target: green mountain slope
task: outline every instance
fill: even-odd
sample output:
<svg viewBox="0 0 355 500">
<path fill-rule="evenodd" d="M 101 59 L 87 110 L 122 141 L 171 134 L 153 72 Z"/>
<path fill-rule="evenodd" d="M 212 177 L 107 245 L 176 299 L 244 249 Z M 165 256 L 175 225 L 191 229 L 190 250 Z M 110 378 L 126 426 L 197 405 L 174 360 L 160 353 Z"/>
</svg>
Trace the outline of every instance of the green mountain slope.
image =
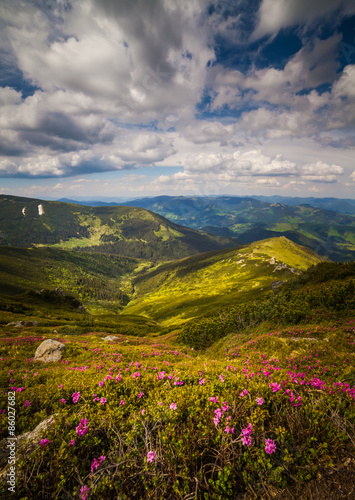
<svg viewBox="0 0 355 500">
<path fill-rule="evenodd" d="M 173 223 L 161 216 L 141 208 L 119 206 L 111 207 L 92 207 L 56 202 L 2 195 L 0 199 L 0 244 L 19 247 L 50 246 L 66 249 L 85 250 L 92 252 L 107 253 L 154 260 L 171 260 L 181 258 L 201 252 L 233 247 L 236 243 L 228 238 L 211 236 Z"/>
<path fill-rule="evenodd" d="M 180 197 L 161 196 L 154 198 L 146 198 L 125 202 L 130 206 L 139 206 L 153 211 L 175 222 L 189 227 L 206 231 L 214 235 L 222 235 L 226 237 L 235 237 L 241 242 L 247 243 L 264 238 L 283 235 L 295 242 L 307 246 L 321 255 L 325 255 L 335 261 L 350 261 L 355 259 L 355 215 L 346 215 L 322 208 L 306 205 L 291 206 L 280 203 L 272 203 L 249 197 L 233 197 L 229 196 L 213 197 Z"/>
<path fill-rule="evenodd" d="M 122 313 L 137 314 L 147 316 L 161 322 L 166 325 L 175 324 L 205 314 L 221 307 L 250 299 L 255 299 L 268 292 L 272 282 L 284 281 L 324 259 L 305 247 L 300 246 L 283 237 L 279 237 L 252 243 L 235 249 L 203 254 L 160 266 L 156 269 L 139 276 L 134 280 L 135 296 Z"/>
<path fill-rule="evenodd" d="M 20 300 L 19 294 L 23 294 L 29 290 L 54 290 L 58 288 L 66 294 L 72 295 L 84 305 L 86 309 L 96 312 L 102 309 L 108 309 L 116 312 L 129 302 L 129 294 L 131 290 L 130 277 L 135 272 L 141 271 L 144 266 L 151 266 L 151 262 L 145 262 L 137 259 L 107 255 L 68 251 L 51 248 L 28 248 L 0 247 L 0 294 L 9 298 Z M 26 296 L 21 300 L 26 301 Z"/>
</svg>

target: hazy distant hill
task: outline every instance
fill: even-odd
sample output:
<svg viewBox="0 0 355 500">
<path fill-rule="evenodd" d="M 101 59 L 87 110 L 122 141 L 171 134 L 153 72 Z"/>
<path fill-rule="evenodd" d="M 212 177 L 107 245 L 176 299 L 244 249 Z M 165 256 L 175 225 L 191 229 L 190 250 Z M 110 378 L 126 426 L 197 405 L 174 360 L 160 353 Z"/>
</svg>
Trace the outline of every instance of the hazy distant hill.
<svg viewBox="0 0 355 500">
<path fill-rule="evenodd" d="M 298 245 L 282 236 L 261 241 L 231 249 L 194 256 L 175 262 L 162 265 L 137 277 L 134 281 L 135 295 L 123 313 L 143 315 L 169 324 L 188 319 L 227 305 L 234 305 L 250 298 L 256 299 L 271 290 L 270 286 L 272 282 L 284 281 L 304 270 L 326 259 L 319 256 L 309 249 Z"/>
<path fill-rule="evenodd" d="M 340 199 L 332 197 L 328 198 L 300 197 L 290 197 L 284 196 L 277 195 L 273 196 L 252 196 L 253 198 L 270 203 L 280 203 L 290 205 L 292 206 L 305 204 L 325 209 L 345 214 L 355 215 L 355 199 Z"/>
<path fill-rule="evenodd" d="M 171 260 L 181 258 L 201 252 L 233 247 L 237 243 L 230 239 L 206 234 L 172 223 L 161 216 L 141 208 L 118 206 L 93 207 L 43 200 L 2 195 L 0 199 L 0 244 L 20 247 L 43 246 L 53 246 L 65 249 L 85 250 L 93 252 L 108 253 L 155 260 Z"/>
<path fill-rule="evenodd" d="M 355 216 L 343 214 L 305 204 L 293 206 L 280 203 L 270 203 L 251 197 L 235 197 L 231 196 L 207 197 L 160 196 L 153 198 L 144 198 L 126 202 L 127 206 L 139 206 L 153 211 L 179 224 L 209 232 L 210 234 L 230 237 L 234 234 L 240 241 L 247 243 L 270 237 L 283 235 L 295 242 L 309 247 L 319 254 L 328 256 L 333 261 L 346 261 L 355 260 Z"/>
</svg>

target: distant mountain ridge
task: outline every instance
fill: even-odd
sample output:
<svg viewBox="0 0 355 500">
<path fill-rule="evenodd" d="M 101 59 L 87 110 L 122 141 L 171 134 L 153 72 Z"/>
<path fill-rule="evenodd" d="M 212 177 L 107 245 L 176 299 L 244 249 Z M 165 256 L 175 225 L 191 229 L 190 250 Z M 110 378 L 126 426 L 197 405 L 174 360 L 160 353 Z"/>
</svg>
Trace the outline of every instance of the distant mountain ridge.
<svg viewBox="0 0 355 500">
<path fill-rule="evenodd" d="M 65 249 L 105 253 L 155 260 L 174 260 L 205 251 L 229 248 L 237 245 L 234 240 L 204 233 L 178 225 L 157 214 L 141 208 L 118 206 L 93 207 L 36 199 L 2 195 L 0 199 L 0 244 L 14 247 L 49 246 Z"/>
<path fill-rule="evenodd" d="M 208 197 L 159 196 L 154 198 L 144 198 L 126 202 L 125 206 L 139 206 L 150 210 L 163 216 L 172 221 L 186 226 L 229 238 L 235 236 L 239 241 L 247 243 L 265 238 L 277 236 L 285 236 L 296 243 L 307 246 L 321 255 L 325 255 L 335 261 L 350 261 L 355 260 L 355 216 L 315 207 L 305 204 L 293 206 L 281 203 L 270 203 L 250 196 L 242 197 L 226 196 Z"/>
<path fill-rule="evenodd" d="M 240 196 L 231 196 L 234 198 L 252 198 L 272 204 L 277 203 L 293 206 L 302 205 L 308 205 L 317 208 L 321 208 L 339 213 L 350 215 L 355 215 L 355 199 L 344 199 L 332 197 L 321 198 L 309 197 L 298 197 L 274 195 L 275 196 L 251 195 L 246 197 Z M 114 198 L 114 201 L 92 200 L 75 200 L 64 198 L 56 200 L 55 201 L 78 204 L 88 206 L 101 206 L 130 205 L 134 200 L 134 202 L 145 199 L 153 199 L 158 197 L 146 197 L 148 198 L 132 199 L 126 199 Z M 223 195 L 219 197 L 228 197 L 228 195 Z M 196 198 L 202 199 L 206 197 L 197 197 Z M 170 196 L 166 196 L 166 198 L 170 198 Z"/>
<path fill-rule="evenodd" d="M 309 205 L 314 207 L 350 215 L 355 215 L 355 199 L 340 199 L 332 197 L 326 198 L 302 197 L 293 197 L 276 195 L 274 196 L 251 196 L 261 201 L 265 201 L 269 203 L 280 203 L 289 205 L 293 206 L 298 205 Z"/>
</svg>

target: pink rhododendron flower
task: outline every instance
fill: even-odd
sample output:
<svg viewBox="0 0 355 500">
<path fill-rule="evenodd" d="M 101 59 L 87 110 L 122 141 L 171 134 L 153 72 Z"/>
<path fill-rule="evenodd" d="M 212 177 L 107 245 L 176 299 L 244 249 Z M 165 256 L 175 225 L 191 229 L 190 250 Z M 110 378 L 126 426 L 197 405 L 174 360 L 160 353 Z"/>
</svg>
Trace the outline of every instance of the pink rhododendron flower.
<svg viewBox="0 0 355 500">
<path fill-rule="evenodd" d="M 175 410 L 177 409 L 177 407 L 176 403 L 171 403 L 170 407 L 168 408 Z"/>
<path fill-rule="evenodd" d="M 63 398 L 60 400 L 63 404 L 66 404 L 67 401 Z"/>
<path fill-rule="evenodd" d="M 250 446 L 251 446 L 252 442 L 251 438 L 248 434 L 248 436 L 243 436 L 241 440 L 243 445 Z"/>
<path fill-rule="evenodd" d="M 101 455 L 98 462 L 95 457 L 91 465 L 91 471 L 92 473 L 99 467 L 100 463 L 106 459 L 106 457 Z"/>
<path fill-rule="evenodd" d="M 123 401 L 122 399 L 119 404 L 120 405 L 124 405 L 125 403 L 124 399 Z"/>
<path fill-rule="evenodd" d="M 78 393 L 73 393 L 72 395 L 73 403 L 77 403 L 78 399 L 79 401 L 80 396 L 80 392 L 76 392 Z"/>
<path fill-rule="evenodd" d="M 107 402 L 107 399 L 105 398 L 101 398 L 100 403 L 101 401 L 102 406 L 103 405 Z"/>
<path fill-rule="evenodd" d="M 89 490 L 87 486 L 83 486 L 80 490 L 80 498 L 83 500 L 87 500 L 88 496 L 88 492 Z"/>
<path fill-rule="evenodd" d="M 240 397 L 242 397 L 242 398 L 249 394 L 249 392 L 245 389 L 240 393 Z"/>
<path fill-rule="evenodd" d="M 40 443 L 43 447 L 47 446 L 50 442 L 48 439 L 45 438 L 41 440 Z"/>
<path fill-rule="evenodd" d="M 275 452 L 276 450 L 276 445 L 274 441 L 270 439 L 265 439 L 265 452 L 269 454 L 271 454 Z"/>
<path fill-rule="evenodd" d="M 72 439 L 69 444 L 71 446 L 75 446 L 75 441 L 76 440 Z"/>
<path fill-rule="evenodd" d="M 139 399 L 140 398 L 144 396 L 144 393 L 142 392 L 138 394 Z"/>
<path fill-rule="evenodd" d="M 247 427 L 243 429 L 242 430 L 242 434 L 243 436 L 247 436 L 251 434 L 252 434 L 253 430 L 253 427 L 251 423 L 249 423 Z"/>
<path fill-rule="evenodd" d="M 31 405 L 31 402 L 27 400 L 26 400 L 24 404 L 25 407 L 29 407 L 27 406 Z"/>
<path fill-rule="evenodd" d="M 281 385 L 280 385 L 276 383 L 271 383 L 270 382 L 269 387 L 272 388 L 272 392 L 276 392 L 281 390 L 282 389 Z"/>
<path fill-rule="evenodd" d="M 261 406 L 264 402 L 264 399 L 261 397 L 257 397 L 256 399 L 256 403 Z"/>
<path fill-rule="evenodd" d="M 79 436 L 83 436 L 87 433 L 88 429 L 88 420 L 86 419 L 82 419 L 79 424 L 76 428 L 76 431 Z"/>
<path fill-rule="evenodd" d="M 147 462 L 152 462 L 156 460 L 156 457 L 154 451 L 149 451 L 147 455 Z"/>
</svg>

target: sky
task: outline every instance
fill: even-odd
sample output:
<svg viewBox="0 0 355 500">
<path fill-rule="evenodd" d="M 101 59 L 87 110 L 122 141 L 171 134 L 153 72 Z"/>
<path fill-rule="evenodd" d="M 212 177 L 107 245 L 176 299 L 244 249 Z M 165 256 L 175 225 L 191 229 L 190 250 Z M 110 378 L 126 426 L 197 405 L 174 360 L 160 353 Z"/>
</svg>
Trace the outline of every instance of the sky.
<svg viewBox="0 0 355 500">
<path fill-rule="evenodd" d="M 0 0 L 0 193 L 47 199 L 108 199 L 166 195 L 276 195 L 355 198 L 355 1 L 349 0 Z"/>
</svg>

